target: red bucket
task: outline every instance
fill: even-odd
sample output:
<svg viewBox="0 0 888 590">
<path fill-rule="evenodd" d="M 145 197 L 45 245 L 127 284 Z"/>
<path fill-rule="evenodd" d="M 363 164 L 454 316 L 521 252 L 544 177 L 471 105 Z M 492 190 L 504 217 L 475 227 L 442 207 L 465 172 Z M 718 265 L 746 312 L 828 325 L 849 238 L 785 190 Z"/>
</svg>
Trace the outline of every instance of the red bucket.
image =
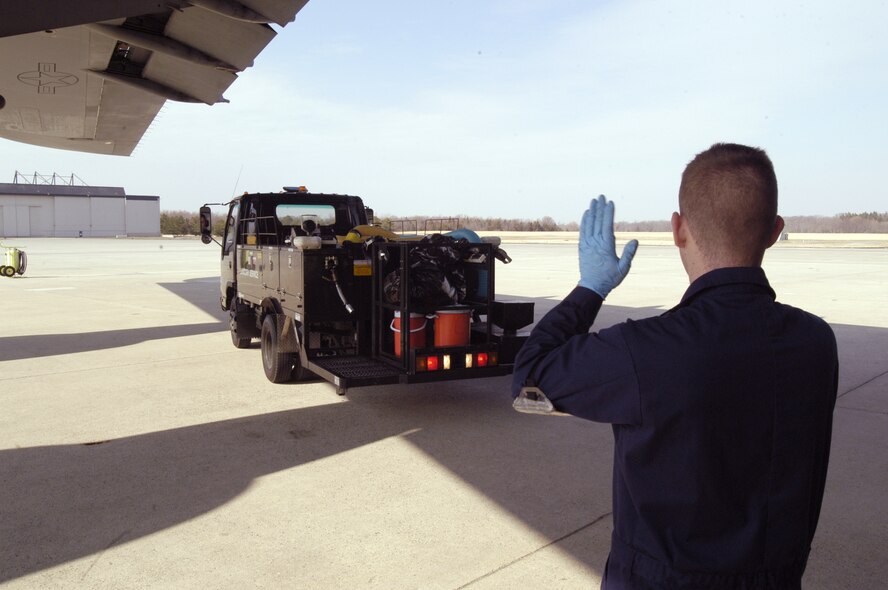
<svg viewBox="0 0 888 590">
<path fill-rule="evenodd" d="M 422 314 L 410 313 L 409 328 L 409 348 L 420 348 L 425 346 L 426 342 L 426 328 L 427 320 Z M 394 349 L 396 357 L 400 357 L 402 353 L 401 346 L 401 322 L 400 311 L 395 311 L 393 320 L 390 327 L 394 334 Z"/>
<path fill-rule="evenodd" d="M 470 330 L 471 308 L 457 308 L 436 310 L 434 330 L 435 334 L 434 339 L 434 343 L 435 347 L 465 346 L 470 343 Z"/>
</svg>

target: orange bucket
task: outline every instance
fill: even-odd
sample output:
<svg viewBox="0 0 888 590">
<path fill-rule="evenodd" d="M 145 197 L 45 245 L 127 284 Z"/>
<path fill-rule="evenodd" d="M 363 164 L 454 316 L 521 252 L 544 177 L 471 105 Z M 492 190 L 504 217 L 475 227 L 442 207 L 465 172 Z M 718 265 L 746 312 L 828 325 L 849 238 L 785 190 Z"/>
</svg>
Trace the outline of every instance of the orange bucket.
<svg viewBox="0 0 888 590">
<path fill-rule="evenodd" d="M 426 342 L 426 328 L 427 320 L 422 314 L 410 313 L 409 324 L 409 348 L 420 348 L 425 346 Z M 394 334 L 394 352 L 397 357 L 401 357 L 402 352 L 401 347 L 401 322 L 400 311 L 394 311 L 394 317 L 390 326 Z"/>
<path fill-rule="evenodd" d="M 434 330 L 434 347 L 467 346 L 470 341 L 470 330 L 471 308 L 454 308 L 450 309 L 436 310 Z"/>
</svg>

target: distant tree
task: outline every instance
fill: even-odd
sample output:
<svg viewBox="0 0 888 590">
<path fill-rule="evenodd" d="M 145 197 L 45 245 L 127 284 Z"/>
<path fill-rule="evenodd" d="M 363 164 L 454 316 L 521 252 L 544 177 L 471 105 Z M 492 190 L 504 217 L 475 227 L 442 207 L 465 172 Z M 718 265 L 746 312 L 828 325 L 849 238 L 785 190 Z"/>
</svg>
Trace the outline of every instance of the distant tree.
<svg viewBox="0 0 888 590">
<path fill-rule="evenodd" d="M 213 216 L 212 232 L 213 236 L 219 236 L 221 237 L 224 233 L 226 221 L 226 216 Z"/>
<path fill-rule="evenodd" d="M 199 222 L 197 213 L 186 211 L 171 211 L 167 212 L 162 212 L 160 218 L 161 233 L 173 235 L 197 235 L 199 232 Z"/>
<path fill-rule="evenodd" d="M 409 232 L 422 231 L 428 226 L 428 231 L 446 231 L 460 227 L 481 231 L 578 231 L 577 221 L 560 224 L 548 215 L 535 220 L 494 217 L 480 217 L 461 215 L 443 218 L 439 217 L 377 215 L 376 224 L 397 232 Z M 888 212 L 866 212 L 862 213 L 843 213 L 832 217 L 818 216 L 785 216 L 786 231 L 800 233 L 888 233 Z M 187 211 L 166 211 L 161 213 L 161 233 L 175 235 L 197 235 L 199 231 L 198 213 Z M 649 220 L 647 221 L 615 222 L 615 230 L 625 232 L 671 232 L 670 220 Z M 213 234 L 220 237 L 224 233 L 225 214 L 213 216 Z"/>
<path fill-rule="evenodd" d="M 816 216 L 791 216 L 785 218 L 787 231 L 801 233 L 888 233 L 888 213 L 868 212 L 870 213 L 843 213 L 832 217 Z"/>
</svg>

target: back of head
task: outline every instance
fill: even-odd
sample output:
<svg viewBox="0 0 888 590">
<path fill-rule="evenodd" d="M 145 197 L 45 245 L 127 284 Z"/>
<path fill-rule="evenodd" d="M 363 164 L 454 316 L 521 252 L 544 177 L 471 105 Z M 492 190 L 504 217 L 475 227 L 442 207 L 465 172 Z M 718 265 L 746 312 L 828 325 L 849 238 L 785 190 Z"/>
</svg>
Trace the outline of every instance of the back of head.
<svg viewBox="0 0 888 590">
<path fill-rule="evenodd" d="M 773 166 L 764 150 L 741 145 L 719 143 L 698 154 L 687 166 L 683 174 L 679 194 L 680 212 L 701 252 L 710 262 L 726 266 L 754 266 L 760 264 L 765 249 L 770 245 L 777 218 L 777 181 Z"/>
</svg>

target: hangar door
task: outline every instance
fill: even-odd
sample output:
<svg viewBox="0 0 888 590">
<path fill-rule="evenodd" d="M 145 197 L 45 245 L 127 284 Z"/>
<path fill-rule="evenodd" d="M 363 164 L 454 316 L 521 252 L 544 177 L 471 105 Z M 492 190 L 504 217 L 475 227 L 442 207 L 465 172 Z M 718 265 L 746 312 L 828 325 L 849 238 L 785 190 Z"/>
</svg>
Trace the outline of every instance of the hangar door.
<svg viewBox="0 0 888 590">
<path fill-rule="evenodd" d="M 27 206 L 20 206 L 16 206 L 16 228 L 18 237 L 30 237 L 31 233 L 31 207 Z"/>
<path fill-rule="evenodd" d="M 125 199 L 121 198 L 109 198 L 91 197 L 90 202 L 90 209 L 91 231 L 90 236 L 95 237 L 110 237 L 126 234 L 125 203 Z"/>
<path fill-rule="evenodd" d="M 54 236 L 59 237 L 68 237 L 89 236 L 91 227 L 89 201 L 89 197 L 56 197 L 54 213 Z"/>
<path fill-rule="evenodd" d="M 5 205 L 0 208 L 0 234 L 9 237 L 31 237 L 31 220 L 36 211 L 32 212 L 32 209 L 36 210 L 40 207 L 33 207 L 25 205 Z"/>
</svg>

